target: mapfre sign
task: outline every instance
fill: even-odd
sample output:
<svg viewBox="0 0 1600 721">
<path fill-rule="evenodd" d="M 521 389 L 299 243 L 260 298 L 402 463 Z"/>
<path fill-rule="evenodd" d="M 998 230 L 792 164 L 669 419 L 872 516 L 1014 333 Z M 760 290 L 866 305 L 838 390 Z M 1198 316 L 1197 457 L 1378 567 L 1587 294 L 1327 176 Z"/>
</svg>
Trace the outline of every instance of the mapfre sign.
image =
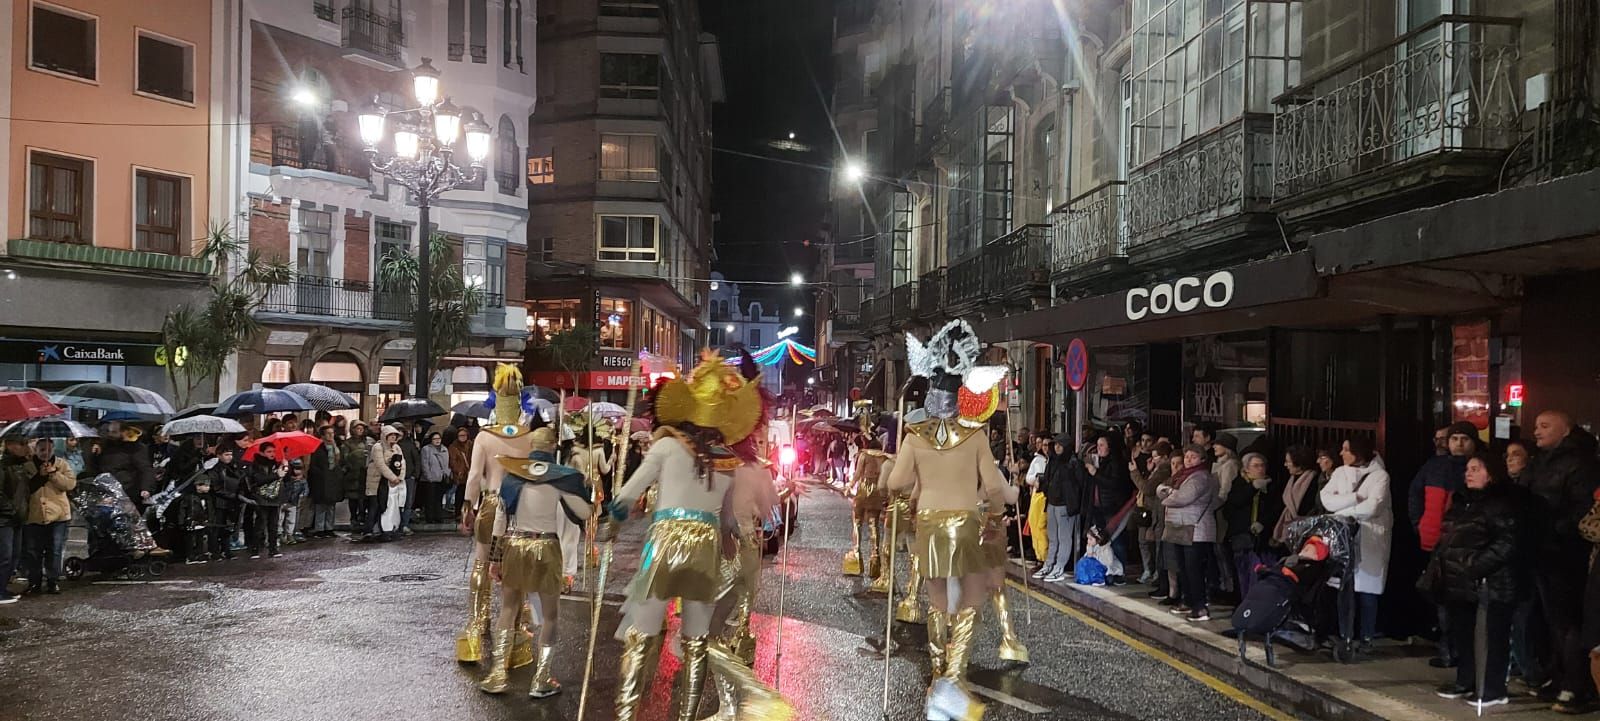
<svg viewBox="0 0 1600 721">
<path fill-rule="evenodd" d="M 1234 299 L 1234 275 L 1229 271 L 1217 271 L 1203 279 L 1196 277 L 1186 277 L 1148 287 L 1129 289 L 1125 295 L 1125 314 L 1130 321 L 1137 321 L 1147 317 L 1190 312 L 1203 307 L 1213 309 L 1224 308 Z"/>
</svg>

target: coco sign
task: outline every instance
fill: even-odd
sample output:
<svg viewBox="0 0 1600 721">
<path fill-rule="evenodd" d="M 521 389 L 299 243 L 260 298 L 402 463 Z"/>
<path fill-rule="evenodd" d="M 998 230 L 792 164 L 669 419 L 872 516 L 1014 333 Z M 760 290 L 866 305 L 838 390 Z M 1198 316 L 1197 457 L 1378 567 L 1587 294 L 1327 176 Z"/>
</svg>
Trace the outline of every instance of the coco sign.
<svg viewBox="0 0 1600 721">
<path fill-rule="evenodd" d="M 1203 306 L 1214 309 L 1227 306 L 1234 298 L 1234 278 L 1231 272 L 1225 270 L 1216 272 L 1205 278 L 1187 277 L 1145 288 L 1134 288 L 1127 291 L 1125 298 L 1125 314 L 1130 321 L 1136 321 L 1149 316 L 1159 316 L 1174 313 L 1186 313 Z"/>
</svg>

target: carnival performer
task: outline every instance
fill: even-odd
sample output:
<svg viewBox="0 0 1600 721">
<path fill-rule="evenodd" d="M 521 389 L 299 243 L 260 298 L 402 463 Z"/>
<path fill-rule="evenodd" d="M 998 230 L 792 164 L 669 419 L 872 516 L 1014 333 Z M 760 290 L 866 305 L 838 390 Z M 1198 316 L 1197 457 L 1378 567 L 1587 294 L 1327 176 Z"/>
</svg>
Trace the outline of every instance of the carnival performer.
<svg viewBox="0 0 1600 721">
<path fill-rule="evenodd" d="M 1016 491 L 1002 476 L 986 441 L 986 422 L 999 403 L 997 385 L 1007 370 L 1002 366 L 976 366 L 981 345 L 967 322 L 958 320 L 946 325 L 925 345 L 908 333 L 908 364 L 912 373 L 930 379 L 924 407 L 906 418 L 907 433 L 888 481 L 889 491 L 909 491 L 917 504 L 915 554 L 928 583 L 930 606 L 927 617 L 932 680 L 926 702 L 927 718 L 979 719 L 984 708 L 966 688 L 965 677 L 980 608 L 988 597 L 988 570 L 981 541 L 983 526 L 981 503 L 997 508 L 1016 501 Z"/>
<path fill-rule="evenodd" d="M 988 601 L 994 607 L 996 620 L 1002 633 L 998 654 L 1003 660 L 1021 664 L 1029 663 L 1028 650 L 1016 634 L 1005 589 L 1007 570 L 1010 560 L 1007 554 L 1007 520 L 1003 513 L 1004 507 L 987 506 L 984 510 L 984 525 L 980 544 L 983 550 L 983 559 L 987 570 L 984 572 Z"/>
<path fill-rule="evenodd" d="M 493 582 L 488 573 L 490 542 L 500 506 L 499 491 L 505 468 L 494 459 L 500 456 L 526 458 L 531 450 L 530 430 L 520 423 L 523 413 L 523 383 L 520 368 L 510 364 L 499 364 L 493 378 L 492 414 L 490 420 L 481 430 L 473 445 L 462 508 L 461 530 L 472 535 L 474 539 L 469 580 L 469 614 L 466 626 L 456 640 L 457 660 L 462 663 L 477 663 L 483 659 L 483 637 L 488 633 L 493 592 Z M 514 643 L 512 668 L 532 662 L 532 638 L 523 637 Z"/>
<path fill-rule="evenodd" d="M 585 409 L 570 413 L 563 422 L 563 435 L 569 435 L 572 443 L 567 459 L 568 464 L 579 470 L 592 492 L 593 485 L 600 482 L 603 475 L 610 473 L 612 464 L 602 448 L 615 430 L 610 422 L 593 416 Z M 569 591 L 573 586 L 585 553 L 584 530 L 588 521 L 587 517 L 565 512 L 558 520 L 563 553 L 564 588 Z"/>
<path fill-rule="evenodd" d="M 922 580 L 921 565 L 916 554 L 909 552 L 914 549 L 916 508 L 914 500 L 904 492 L 888 492 L 888 479 L 893 472 L 898 437 L 891 433 L 886 439 L 887 448 L 880 472 L 879 486 L 887 499 L 880 521 L 886 534 L 894 536 L 880 545 L 879 552 L 882 557 L 881 568 L 889 568 L 892 543 L 896 548 L 907 552 L 910 571 L 906 574 L 904 591 L 896 605 L 895 619 L 901 623 L 921 624 L 925 621 L 921 598 Z M 878 576 L 869 587 L 869 591 L 888 594 L 891 574 L 883 573 Z"/>
<path fill-rule="evenodd" d="M 651 449 L 609 506 L 612 517 L 620 522 L 650 487 L 660 484 L 658 506 L 653 515 L 639 570 L 629 585 L 619 637 L 624 641 L 616 703 L 617 721 L 634 721 L 646 689 L 643 682 L 648 669 L 656 665 L 659 646 L 652 642 L 661 632 L 670 600 L 680 600 L 682 666 L 680 703 L 673 718 L 679 721 L 693 721 L 706 682 L 708 642 L 716 597 L 721 583 L 721 516 L 739 459 L 726 445 L 743 441 L 759 424 L 763 411 L 759 389 L 709 351 L 688 377 L 662 381 L 646 399 L 657 425 Z"/>
<path fill-rule="evenodd" d="M 881 546 L 880 525 L 884 511 L 886 496 L 880 483 L 884 463 L 888 458 L 875 438 L 867 441 L 867 447 L 857 454 L 856 461 L 846 488 L 846 494 L 852 500 L 852 548 L 845 554 L 842 572 L 846 575 L 861 575 L 863 554 L 860 550 L 863 534 L 869 539 L 867 576 L 876 580 L 881 574 Z M 864 526 L 868 533 L 861 533 Z"/>
<path fill-rule="evenodd" d="M 562 543 L 556 531 L 557 519 L 573 508 L 586 518 L 590 505 L 581 471 L 554 462 L 555 432 L 542 427 L 529 434 L 531 450 L 527 457 L 499 456 L 498 463 L 507 472 L 500 484 L 501 511 L 496 515 L 490 554 L 490 576 L 501 585 L 500 611 L 496 619 L 492 665 L 478 688 L 493 695 L 506 691 L 514 638 L 521 633 L 517 620 L 525 602 L 532 602 L 532 620 L 538 626 L 536 662 L 528 695 L 537 699 L 552 696 L 560 691 L 560 684 L 554 679 L 551 668 L 556 637 L 559 598 L 562 591 Z"/>
</svg>

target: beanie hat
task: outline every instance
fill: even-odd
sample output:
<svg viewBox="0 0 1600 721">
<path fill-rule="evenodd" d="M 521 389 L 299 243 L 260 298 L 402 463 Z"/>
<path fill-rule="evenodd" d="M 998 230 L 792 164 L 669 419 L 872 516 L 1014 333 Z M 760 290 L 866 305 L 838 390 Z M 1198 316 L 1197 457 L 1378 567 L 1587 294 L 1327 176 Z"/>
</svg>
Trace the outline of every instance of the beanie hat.
<svg viewBox="0 0 1600 721">
<path fill-rule="evenodd" d="M 1230 434 L 1224 433 L 1220 433 L 1216 435 L 1214 443 L 1222 445 L 1231 451 L 1237 451 L 1238 440 Z"/>
<path fill-rule="evenodd" d="M 1469 437 L 1476 441 L 1479 439 L 1479 433 L 1477 429 L 1471 422 L 1463 421 L 1458 421 L 1449 425 L 1447 431 L 1447 436 L 1464 435 Z"/>
</svg>

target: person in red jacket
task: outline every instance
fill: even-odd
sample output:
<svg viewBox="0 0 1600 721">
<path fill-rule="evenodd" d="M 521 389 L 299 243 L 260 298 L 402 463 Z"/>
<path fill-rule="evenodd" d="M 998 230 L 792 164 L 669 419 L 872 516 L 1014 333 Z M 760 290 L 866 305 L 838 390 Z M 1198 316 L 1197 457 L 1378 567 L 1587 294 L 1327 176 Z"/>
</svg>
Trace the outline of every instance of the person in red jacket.
<svg viewBox="0 0 1600 721">
<path fill-rule="evenodd" d="M 1422 550 L 1431 553 L 1440 541 L 1445 514 L 1453 494 L 1464 487 L 1465 472 L 1468 459 L 1477 452 L 1479 447 L 1477 429 L 1470 422 L 1456 422 L 1446 428 L 1448 454 L 1430 457 L 1415 476 L 1409 490 L 1408 515 L 1419 537 Z M 1457 664 L 1456 651 L 1451 644 L 1447 615 L 1441 605 L 1437 614 L 1439 631 L 1438 656 L 1428 662 L 1435 668 L 1453 668 Z"/>
</svg>

